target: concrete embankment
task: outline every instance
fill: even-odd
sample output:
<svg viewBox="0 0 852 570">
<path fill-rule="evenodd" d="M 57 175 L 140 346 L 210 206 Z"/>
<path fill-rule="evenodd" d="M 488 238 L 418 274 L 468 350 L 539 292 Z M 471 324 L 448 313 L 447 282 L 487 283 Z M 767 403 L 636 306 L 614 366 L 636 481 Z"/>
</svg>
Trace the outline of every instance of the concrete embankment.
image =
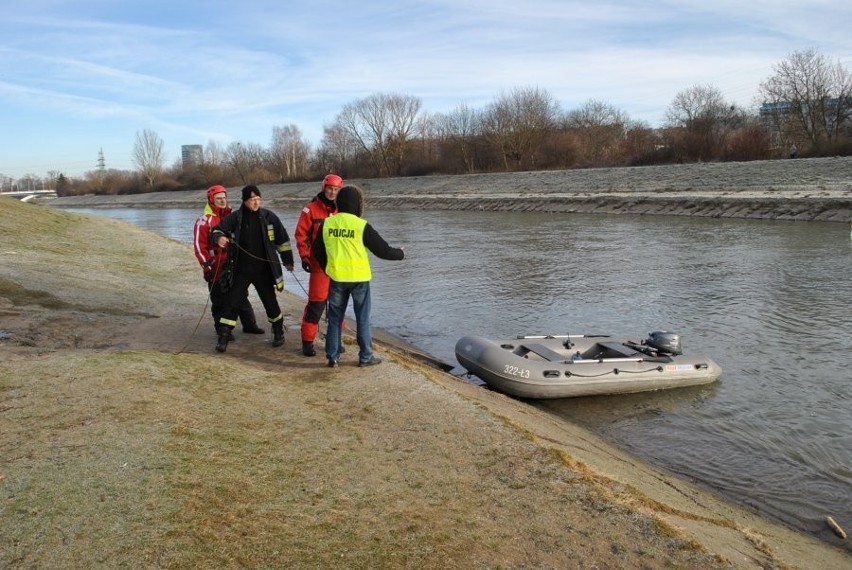
<svg viewBox="0 0 852 570">
<path fill-rule="evenodd" d="M 666 215 L 838 222 L 852 222 L 852 157 L 608 168 L 572 170 L 348 180 L 365 188 L 370 208 L 405 210 L 474 210 L 645 215 Z M 81 196 L 58 198 L 51 203 L 61 207 L 114 207 L 193 208 L 205 201 L 204 190 L 120 196 Z M 300 209 L 319 189 L 318 182 L 260 185 L 267 207 Z"/>
</svg>

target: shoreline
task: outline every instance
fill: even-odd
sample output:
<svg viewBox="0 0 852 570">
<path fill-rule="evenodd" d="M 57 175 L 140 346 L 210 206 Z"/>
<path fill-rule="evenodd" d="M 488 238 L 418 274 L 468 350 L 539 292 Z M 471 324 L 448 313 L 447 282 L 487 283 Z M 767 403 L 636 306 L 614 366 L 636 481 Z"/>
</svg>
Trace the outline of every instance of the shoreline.
<svg viewBox="0 0 852 570">
<path fill-rule="evenodd" d="M 395 210 L 436 210 L 455 209 L 528 212 L 637 215 L 671 215 L 794 221 L 852 222 L 852 157 L 825 158 L 568 170 L 351 180 L 366 191 L 368 208 Z M 203 190 L 114 196 L 77 196 L 57 198 L 44 203 L 64 207 L 194 208 L 206 198 Z M 319 190 L 318 182 L 260 185 L 266 207 L 300 210 Z"/>
</svg>

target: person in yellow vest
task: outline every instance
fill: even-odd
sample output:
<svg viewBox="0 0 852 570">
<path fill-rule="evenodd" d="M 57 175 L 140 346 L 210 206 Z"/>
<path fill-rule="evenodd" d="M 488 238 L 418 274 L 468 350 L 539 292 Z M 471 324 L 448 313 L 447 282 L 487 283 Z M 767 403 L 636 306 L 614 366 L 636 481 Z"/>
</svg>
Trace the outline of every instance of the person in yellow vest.
<svg viewBox="0 0 852 570">
<path fill-rule="evenodd" d="M 329 367 L 337 367 L 341 351 L 341 332 L 346 309 L 352 297 L 357 329 L 356 336 L 359 347 L 359 366 L 373 366 L 381 363 L 381 359 L 373 355 L 370 319 L 371 307 L 370 282 L 372 276 L 368 251 L 380 258 L 390 260 L 403 260 L 404 249 L 391 247 L 367 221 L 361 217 L 364 207 L 363 191 L 355 185 L 348 185 L 341 188 L 337 195 L 337 214 L 323 220 L 312 246 L 313 257 L 323 268 L 330 279 L 327 310 L 328 320 L 325 349 Z"/>
</svg>

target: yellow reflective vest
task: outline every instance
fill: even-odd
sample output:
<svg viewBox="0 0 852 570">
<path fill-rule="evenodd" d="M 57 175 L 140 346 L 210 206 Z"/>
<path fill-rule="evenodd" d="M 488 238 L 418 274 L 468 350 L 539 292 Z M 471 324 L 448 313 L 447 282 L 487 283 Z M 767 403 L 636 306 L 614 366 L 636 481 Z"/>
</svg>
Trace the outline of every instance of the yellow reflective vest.
<svg viewBox="0 0 852 570">
<path fill-rule="evenodd" d="M 333 280 L 339 282 L 363 282 L 371 280 L 371 271 L 367 249 L 363 241 L 366 220 L 352 214 L 339 211 L 337 214 L 325 219 L 323 223 L 323 239 L 327 255 L 326 273 Z"/>
</svg>

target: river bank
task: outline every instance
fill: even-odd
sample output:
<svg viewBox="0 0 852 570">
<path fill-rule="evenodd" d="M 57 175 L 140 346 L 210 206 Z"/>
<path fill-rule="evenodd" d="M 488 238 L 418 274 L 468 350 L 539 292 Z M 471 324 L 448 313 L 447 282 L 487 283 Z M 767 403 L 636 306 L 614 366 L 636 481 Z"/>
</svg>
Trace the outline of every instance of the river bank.
<svg viewBox="0 0 852 570">
<path fill-rule="evenodd" d="M 1 559 L 6 567 L 140 564 L 170 566 L 523 567 L 842 567 L 850 562 L 846 553 L 751 514 L 604 443 L 593 434 L 506 397 L 475 387 L 426 365 L 388 344 L 379 347 L 386 364 L 366 371 L 351 365 L 332 371 L 301 356 L 292 329 L 282 350 L 270 349 L 267 338 L 239 336 L 226 355 L 213 355 L 206 291 L 188 247 L 111 220 L 86 218 L 15 202 L 5 203 L 0 213 L 4 244 L 0 278 L 2 407 L 0 445 L 4 455 Z M 303 300 L 284 295 L 285 322 L 297 323 Z"/>
<path fill-rule="evenodd" d="M 349 180 L 365 189 L 369 208 L 397 210 L 435 210 L 454 209 L 643 215 L 669 215 L 807 221 L 852 222 L 852 157 L 806 159 L 694 164 L 573 170 Z M 50 202 L 62 207 L 109 207 L 194 208 L 205 201 L 204 190 L 116 196 L 79 196 L 58 198 Z M 261 185 L 266 207 L 298 210 L 320 189 L 317 182 Z"/>
</svg>

